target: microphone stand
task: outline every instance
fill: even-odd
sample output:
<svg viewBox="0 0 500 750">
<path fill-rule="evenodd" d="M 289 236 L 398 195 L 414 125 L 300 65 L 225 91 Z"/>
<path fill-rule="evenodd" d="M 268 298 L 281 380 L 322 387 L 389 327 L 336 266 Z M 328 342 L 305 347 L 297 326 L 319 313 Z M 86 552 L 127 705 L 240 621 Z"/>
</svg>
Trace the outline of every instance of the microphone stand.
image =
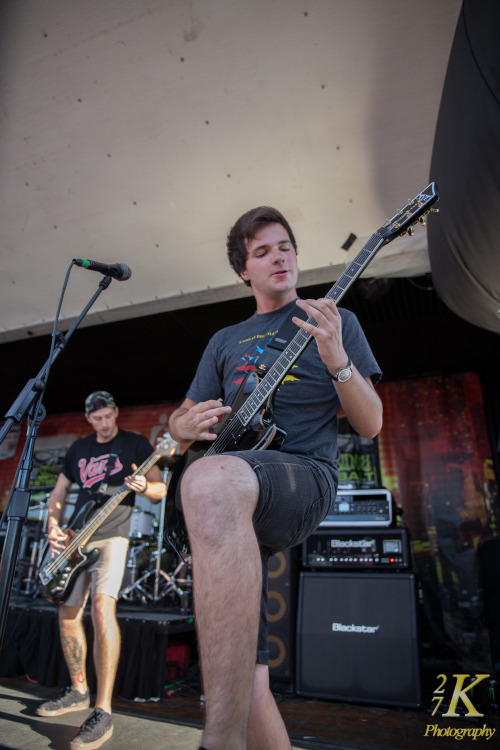
<svg viewBox="0 0 500 750">
<path fill-rule="evenodd" d="M 26 520 L 31 494 L 28 486 L 33 464 L 34 446 L 40 424 L 44 419 L 46 412 L 41 402 L 46 385 L 45 378 L 53 363 L 66 346 L 67 342 L 98 297 L 111 283 L 112 277 L 108 275 L 102 279 L 97 290 L 68 332 L 64 334 L 58 331 L 56 335 L 56 343 L 50 356 L 35 378 L 30 379 L 5 415 L 5 422 L 0 431 L 0 445 L 16 421 L 20 423 L 27 413 L 32 420 L 28 427 L 25 445 L 16 476 L 18 477 L 17 486 L 12 488 L 7 505 L 7 529 L 0 564 L 0 649 L 2 646 L 5 632 L 8 610 L 23 526 Z"/>
</svg>

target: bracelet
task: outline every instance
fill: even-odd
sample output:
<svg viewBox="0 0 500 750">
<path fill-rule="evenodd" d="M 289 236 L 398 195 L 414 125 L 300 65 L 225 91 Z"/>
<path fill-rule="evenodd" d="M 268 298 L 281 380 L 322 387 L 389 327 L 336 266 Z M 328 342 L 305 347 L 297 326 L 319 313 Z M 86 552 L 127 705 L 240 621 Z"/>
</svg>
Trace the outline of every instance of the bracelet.
<svg viewBox="0 0 500 750">
<path fill-rule="evenodd" d="M 146 478 L 146 484 L 144 490 L 141 491 L 141 494 L 145 495 L 148 490 L 148 484 L 149 484 Z"/>
</svg>

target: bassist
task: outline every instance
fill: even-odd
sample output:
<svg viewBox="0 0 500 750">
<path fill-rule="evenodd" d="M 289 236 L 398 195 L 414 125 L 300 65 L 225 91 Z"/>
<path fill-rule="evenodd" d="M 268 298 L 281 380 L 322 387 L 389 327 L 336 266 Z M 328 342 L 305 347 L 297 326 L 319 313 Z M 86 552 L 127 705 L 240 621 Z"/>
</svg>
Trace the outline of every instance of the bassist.
<svg viewBox="0 0 500 750">
<path fill-rule="evenodd" d="M 382 424 L 382 405 L 373 385 L 382 374 L 354 314 L 336 307 L 332 299 L 300 300 L 297 293 L 297 244 L 287 220 L 276 209 L 261 207 L 243 214 L 228 234 L 227 247 L 231 267 L 255 295 L 256 311 L 249 319 L 217 332 L 208 344 L 183 404 L 170 417 L 169 432 L 177 442 L 204 441 L 209 451 L 187 465 L 179 483 L 181 500 L 192 553 L 195 612 L 205 696 L 206 712 L 202 746 L 208 750 L 290 750 L 290 742 L 269 686 L 267 631 L 267 561 L 270 555 L 301 543 L 328 514 L 338 484 L 337 416 L 340 406 L 356 431 L 369 439 L 378 434 Z M 221 419 L 225 425 L 245 375 L 258 372 L 259 360 L 270 340 L 290 315 L 295 325 L 313 338 L 274 392 L 272 421 L 287 434 L 279 451 L 271 443 L 262 450 L 239 450 L 240 435 L 220 451 L 216 450 L 224 433 L 215 429 Z M 314 319 L 315 326 L 296 315 L 301 310 Z M 268 408 L 262 418 L 266 424 L 270 422 Z"/>
<path fill-rule="evenodd" d="M 120 651 L 120 633 L 116 615 L 116 603 L 125 568 L 129 537 L 129 529 L 135 493 L 147 496 L 151 502 L 160 502 L 166 491 L 159 468 L 153 464 L 145 476 L 134 472 L 153 451 L 147 439 L 140 434 L 121 430 L 117 425 L 118 409 L 112 395 L 105 391 L 98 391 L 89 395 L 85 402 L 85 418 L 95 432 L 74 442 L 69 448 L 48 505 L 48 537 L 52 557 L 63 550 L 73 534 L 85 526 L 99 502 L 111 488 L 124 484 L 130 491 L 93 534 L 83 552 L 98 549 L 99 555 L 77 573 L 73 584 L 59 608 L 59 625 L 62 648 L 72 684 L 59 699 L 42 703 L 37 709 L 38 716 L 51 717 L 88 708 L 90 702 L 85 667 L 87 647 L 82 620 L 86 602 L 90 592 L 92 621 L 94 632 L 94 663 L 97 681 L 97 692 L 94 710 L 82 725 L 78 734 L 70 744 L 71 750 L 88 747 L 99 748 L 112 734 L 111 700 Z M 75 510 L 76 520 L 70 522 L 68 531 L 61 526 L 70 488 L 73 483 L 79 484 L 80 489 Z"/>
</svg>

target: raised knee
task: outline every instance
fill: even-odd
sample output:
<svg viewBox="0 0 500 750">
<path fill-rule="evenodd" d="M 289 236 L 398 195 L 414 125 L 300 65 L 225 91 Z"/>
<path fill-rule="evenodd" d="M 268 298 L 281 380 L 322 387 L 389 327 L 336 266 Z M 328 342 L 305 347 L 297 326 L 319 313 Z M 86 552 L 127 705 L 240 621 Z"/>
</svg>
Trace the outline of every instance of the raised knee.
<svg viewBox="0 0 500 750">
<path fill-rule="evenodd" d="M 202 457 L 190 465 L 182 478 L 181 491 L 183 511 L 190 532 L 196 530 L 205 536 L 210 534 L 212 528 L 214 533 L 220 535 L 221 528 L 226 528 L 232 524 L 235 516 L 243 518 L 252 516 L 258 497 L 258 483 L 254 476 L 253 472 L 245 461 L 236 456 L 216 456 Z"/>
<path fill-rule="evenodd" d="M 214 461 L 207 457 L 202 457 L 190 465 L 186 470 L 182 478 L 181 487 L 181 491 L 183 502 L 189 502 L 204 497 L 209 497 L 213 494 L 216 494 L 220 486 L 220 481 L 218 477 L 218 460 Z"/>
<path fill-rule="evenodd" d="M 192 463 L 186 470 L 182 478 L 181 491 L 183 503 L 218 503 L 221 497 L 242 498 L 247 495 L 258 495 L 258 483 L 253 471 L 245 460 L 233 455 L 229 456 L 223 454 L 221 455 L 205 456 Z"/>
</svg>

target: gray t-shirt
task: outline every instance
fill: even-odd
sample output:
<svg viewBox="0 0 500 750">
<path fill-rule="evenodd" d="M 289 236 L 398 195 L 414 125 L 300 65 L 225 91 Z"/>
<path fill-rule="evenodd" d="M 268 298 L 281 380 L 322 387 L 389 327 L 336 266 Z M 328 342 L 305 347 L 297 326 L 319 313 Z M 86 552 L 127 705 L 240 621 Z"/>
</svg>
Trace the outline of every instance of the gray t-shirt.
<svg viewBox="0 0 500 750">
<path fill-rule="evenodd" d="M 324 468 L 329 467 L 336 484 L 338 479 L 337 416 L 340 405 L 335 389 L 318 352 L 316 342 L 312 340 L 279 385 L 274 400 L 273 422 L 287 433 L 281 451 L 308 456 L 322 462 Z M 195 376 L 187 393 L 187 397 L 198 403 L 208 400 L 222 398 L 225 404 L 232 404 L 247 373 L 255 370 L 257 362 L 267 344 L 293 310 L 298 309 L 294 300 L 277 311 L 261 314 L 256 313 L 246 320 L 218 331 L 210 340 L 201 359 Z M 380 378 L 381 372 L 355 315 L 346 309 L 338 308 L 342 318 L 342 329 L 344 348 L 356 367 L 364 377 L 370 376 L 375 382 Z"/>
</svg>

